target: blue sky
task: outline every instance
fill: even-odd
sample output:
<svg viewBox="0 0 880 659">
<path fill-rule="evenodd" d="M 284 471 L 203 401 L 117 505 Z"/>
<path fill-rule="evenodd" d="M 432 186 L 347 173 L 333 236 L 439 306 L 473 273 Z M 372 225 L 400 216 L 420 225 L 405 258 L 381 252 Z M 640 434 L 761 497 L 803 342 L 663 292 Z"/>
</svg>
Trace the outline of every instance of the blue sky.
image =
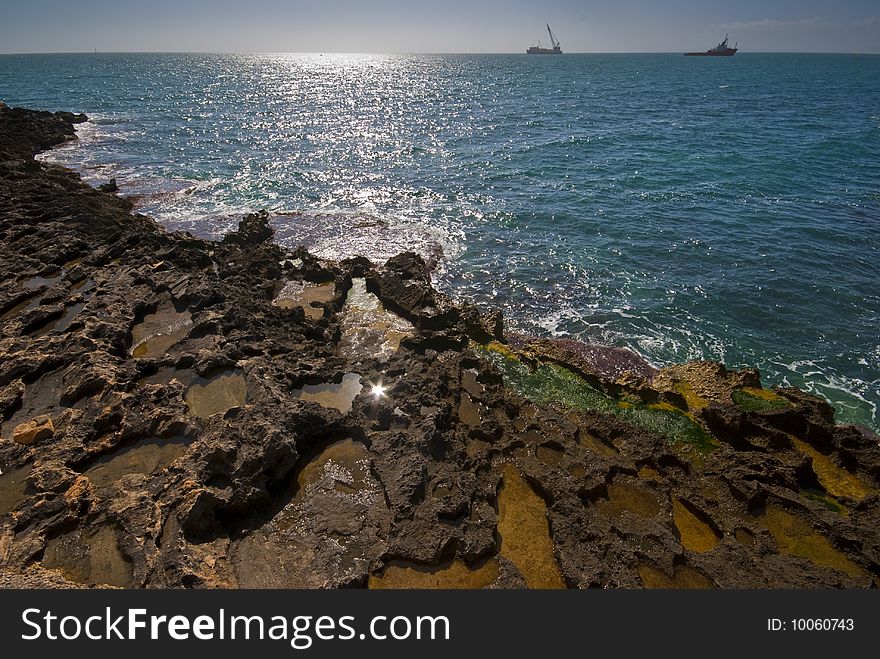
<svg viewBox="0 0 880 659">
<path fill-rule="evenodd" d="M 691 0 L 453 0 L 426 2 L 412 0 L 152 0 L 134 3 L 121 0 L 29 0 L 5 3 L 0 12 L 0 52 L 141 51 L 294 52 L 518 52 L 539 40 L 547 44 L 544 22 L 550 23 L 567 52 L 679 51 L 709 48 L 728 32 L 744 51 L 809 51 L 880 52 L 880 2 L 864 0 L 729 0 L 722 2 Z"/>
</svg>

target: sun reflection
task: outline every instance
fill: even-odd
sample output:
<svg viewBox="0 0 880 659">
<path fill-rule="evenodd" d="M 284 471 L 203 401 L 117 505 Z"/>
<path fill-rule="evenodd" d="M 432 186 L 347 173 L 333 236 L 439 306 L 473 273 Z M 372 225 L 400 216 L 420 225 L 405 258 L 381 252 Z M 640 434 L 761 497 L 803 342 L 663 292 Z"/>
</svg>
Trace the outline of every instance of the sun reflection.
<svg viewBox="0 0 880 659">
<path fill-rule="evenodd" d="M 372 396 L 373 394 L 374 399 L 378 400 L 386 395 L 387 387 L 380 381 L 376 383 L 370 383 L 371 391 Z"/>
</svg>

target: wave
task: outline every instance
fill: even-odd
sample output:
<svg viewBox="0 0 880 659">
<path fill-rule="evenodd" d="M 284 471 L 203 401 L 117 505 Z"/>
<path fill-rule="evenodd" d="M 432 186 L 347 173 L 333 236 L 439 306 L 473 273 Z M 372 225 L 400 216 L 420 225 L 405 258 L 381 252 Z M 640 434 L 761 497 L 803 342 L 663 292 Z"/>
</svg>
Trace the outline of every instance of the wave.
<svg viewBox="0 0 880 659">
<path fill-rule="evenodd" d="M 279 244 L 290 247 L 303 246 L 318 257 L 330 259 L 341 259 L 364 256 L 377 263 L 383 263 L 389 258 L 406 250 L 420 254 L 432 270 L 437 270 L 444 260 L 458 251 L 456 240 L 449 231 L 438 225 L 430 226 L 404 218 L 398 218 L 376 215 L 366 211 L 333 209 L 311 210 L 281 210 L 275 209 L 273 223 L 276 232 L 275 239 Z"/>
</svg>

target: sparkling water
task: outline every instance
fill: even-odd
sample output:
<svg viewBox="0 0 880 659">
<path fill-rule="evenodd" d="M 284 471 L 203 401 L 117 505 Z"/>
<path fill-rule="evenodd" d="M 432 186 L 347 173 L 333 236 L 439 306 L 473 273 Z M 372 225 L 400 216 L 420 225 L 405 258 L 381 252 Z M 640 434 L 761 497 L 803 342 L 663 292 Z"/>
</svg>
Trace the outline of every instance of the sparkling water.
<svg viewBox="0 0 880 659">
<path fill-rule="evenodd" d="M 11 105 L 87 112 L 93 121 L 78 128 L 81 140 L 44 157 L 76 167 L 95 184 L 116 177 L 122 194 L 135 196 L 139 209 L 173 229 L 215 238 L 236 225 L 242 214 L 262 207 L 273 211 L 278 242 L 305 245 L 321 256 L 342 257 L 360 252 L 378 261 L 405 249 L 419 250 L 432 264 L 441 290 L 503 308 L 510 327 L 533 334 L 570 337 L 633 348 L 657 365 L 702 358 L 761 368 L 765 384 L 797 385 L 834 402 L 838 420 L 878 426 L 880 367 L 880 56 L 739 54 L 731 58 L 685 58 L 680 55 L 473 56 L 104 54 L 0 56 L 0 97 Z"/>
</svg>

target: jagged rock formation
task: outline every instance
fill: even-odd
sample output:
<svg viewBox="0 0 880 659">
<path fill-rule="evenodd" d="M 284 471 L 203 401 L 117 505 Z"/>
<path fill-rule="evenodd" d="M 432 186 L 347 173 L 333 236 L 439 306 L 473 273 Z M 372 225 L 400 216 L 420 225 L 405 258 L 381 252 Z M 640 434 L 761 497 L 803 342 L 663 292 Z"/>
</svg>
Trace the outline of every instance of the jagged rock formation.
<svg viewBox="0 0 880 659">
<path fill-rule="evenodd" d="M 880 570 L 880 445 L 869 430 L 835 425 L 828 405 L 795 389 L 765 391 L 755 370 L 730 372 L 713 362 L 655 370 L 629 351 L 505 334 L 500 315 L 453 304 L 433 287 L 424 261 L 405 253 L 380 266 L 361 258 L 331 263 L 272 244 L 269 214 L 251 214 L 224 241 L 210 242 L 165 230 L 110 192 L 91 189 L 69 170 L 33 161 L 34 153 L 74 136 L 73 123 L 84 116 L 0 108 L 0 585 L 99 585 L 149 587 L 874 587 Z"/>
</svg>

